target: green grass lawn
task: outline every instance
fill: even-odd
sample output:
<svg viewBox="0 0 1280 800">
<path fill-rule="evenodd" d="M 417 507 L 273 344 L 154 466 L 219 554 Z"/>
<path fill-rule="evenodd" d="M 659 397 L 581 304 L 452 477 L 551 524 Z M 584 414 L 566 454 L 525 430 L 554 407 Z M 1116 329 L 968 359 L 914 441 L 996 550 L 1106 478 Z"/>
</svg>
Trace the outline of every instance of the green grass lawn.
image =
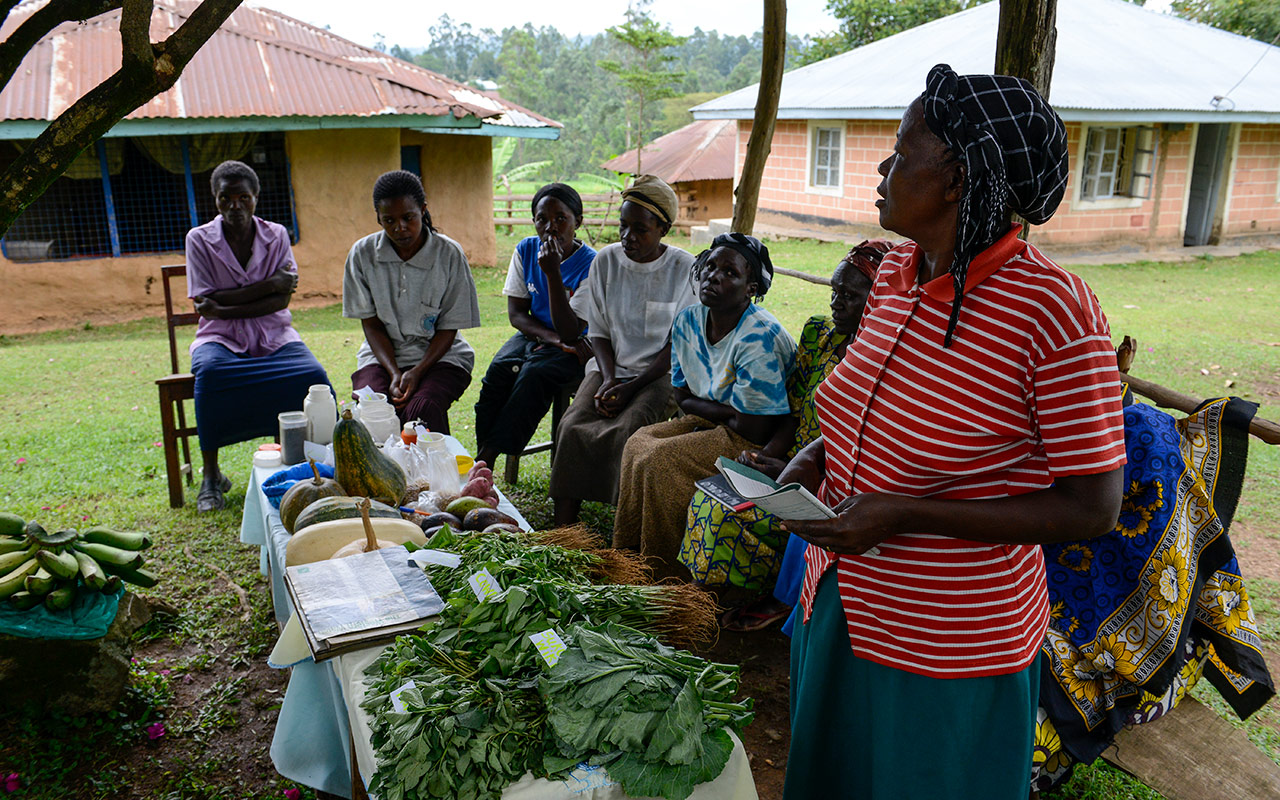
<svg viewBox="0 0 1280 800">
<path fill-rule="evenodd" d="M 154 379 L 168 371 L 163 320 L 151 320 L 25 336 L 0 336 L 0 508 L 40 520 L 49 529 L 104 523 L 156 532 L 152 560 L 165 580 L 154 592 L 182 610 L 177 620 L 147 631 L 176 652 L 168 679 L 209 670 L 212 664 L 262 659 L 276 636 L 254 552 L 237 544 L 247 462 L 258 441 L 224 449 L 221 463 L 236 482 L 225 511 L 196 516 L 193 489 L 183 510 L 168 509 Z M 1147 263 L 1079 268 L 1101 299 L 1116 340 L 1126 333 L 1141 344 L 1133 373 L 1199 398 L 1233 394 L 1261 403 L 1260 416 L 1280 419 L 1280 252 L 1178 264 Z M 119 726 L 93 724 L 88 732 L 58 719 L 39 721 L 21 717 L 23 737 L 0 736 L 0 774 L 16 771 L 44 782 L 30 797 L 109 797 L 124 778 L 111 778 L 120 765 L 93 747 L 119 738 Z M 464 333 L 477 351 L 476 378 L 452 414 L 454 436 L 474 449 L 472 411 L 485 365 L 510 333 L 501 292 L 506 268 L 475 268 L 483 327 Z M 359 324 L 341 318 L 339 306 L 295 311 L 295 324 L 340 391 L 347 390 L 361 336 Z M 146 779 L 155 796 L 196 797 L 277 796 L 283 783 L 205 768 L 162 778 L 177 762 L 170 760 Z M 1280 449 L 1254 442 L 1238 519 L 1273 539 L 1280 539 Z M 797 335 L 806 318 L 827 308 L 827 288 L 780 277 L 764 305 Z M 826 275 L 847 249 L 838 244 L 792 241 L 769 244 L 776 265 Z M 550 523 L 546 455 L 524 459 L 519 487 L 508 492 L 535 525 Z M 1059 798 L 1157 797 L 1111 769 L 1083 768 Z M 224 714 L 189 717 L 182 763 L 210 762 L 198 743 L 233 725 Z M 1274 643 L 1280 583 L 1265 581 L 1250 585 Z M 611 528 L 611 508 L 589 505 L 586 519 L 603 531 Z M 209 688 L 205 703 L 226 703 L 234 687 L 224 682 Z M 1274 731 L 1250 731 L 1274 757 L 1280 750 Z M 240 598 L 223 575 L 249 592 L 251 616 L 242 623 Z M 499 237 L 500 265 L 526 230 Z M 144 662 L 138 669 L 144 688 L 159 680 Z M 278 702 L 251 696 L 242 713 Z M 164 691 L 148 693 L 150 707 L 163 703 Z"/>
</svg>

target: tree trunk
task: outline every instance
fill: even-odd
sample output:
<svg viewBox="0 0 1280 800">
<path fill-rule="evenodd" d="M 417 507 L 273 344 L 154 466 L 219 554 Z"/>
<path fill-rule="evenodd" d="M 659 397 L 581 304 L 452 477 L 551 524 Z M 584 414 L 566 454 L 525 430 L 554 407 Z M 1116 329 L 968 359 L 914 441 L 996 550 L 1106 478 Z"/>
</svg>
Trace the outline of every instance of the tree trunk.
<svg viewBox="0 0 1280 800">
<path fill-rule="evenodd" d="M 1050 94 L 1050 83 L 1055 59 L 1056 37 L 1056 0 L 1001 0 L 994 70 L 997 73 L 1027 79 L 1047 101 Z"/>
<path fill-rule="evenodd" d="M 994 70 L 995 74 L 1019 77 L 1029 81 L 1044 98 L 1048 101 L 1056 48 L 1056 0 L 1000 0 L 1000 9 Z M 1011 213 L 1012 222 L 1023 224 L 1020 238 L 1027 240 L 1031 225 L 1025 219 Z"/>
<path fill-rule="evenodd" d="M 151 43 L 149 33 L 153 4 L 148 0 L 125 0 L 122 4 L 120 27 L 122 58 L 120 69 L 84 95 L 48 125 L 40 135 L 0 176 L 0 237 L 6 232 L 19 215 L 61 175 L 80 153 L 104 135 L 127 114 L 173 86 L 190 60 L 240 4 L 243 0 L 206 0 L 194 8 L 185 22 L 164 42 Z"/>
<path fill-rule="evenodd" d="M 786 31 L 786 0 L 764 0 L 763 52 L 761 76 L 752 129 L 749 139 L 742 174 L 736 192 L 732 225 L 733 232 L 750 234 L 754 226 L 763 171 L 770 151 L 775 125 L 785 61 Z"/>
</svg>

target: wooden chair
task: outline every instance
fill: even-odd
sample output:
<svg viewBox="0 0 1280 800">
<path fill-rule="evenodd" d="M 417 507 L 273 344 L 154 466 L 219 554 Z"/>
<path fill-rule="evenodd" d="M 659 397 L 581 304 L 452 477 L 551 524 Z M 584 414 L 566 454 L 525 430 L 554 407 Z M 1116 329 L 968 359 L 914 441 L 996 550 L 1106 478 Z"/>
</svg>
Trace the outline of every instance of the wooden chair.
<svg viewBox="0 0 1280 800">
<path fill-rule="evenodd" d="M 186 265 L 161 266 L 171 365 L 171 374 L 156 380 L 159 396 L 163 443 L 170 504 L 171 508 L 181 508 L 184 503 L 184 491 L 181 478 L 185 473 L 187 485 L 192 485 L 193 479 L 189 439 L 197 433 L 195 424 L 188 426 L 186 420 L 185 401 L 194 399 L 194 375 L 189 372 L 179 372 L 176 327 L 198 324 L 200 316 L 193 311 L 186 313 L 175 312 L 171 283 L 173 278 L 186 278 Z M 179 459 L 179 445 L 181 445 L 181 463 Z"/>
<path fill-rule="evenodd" d="M 507 484 L 514 485 L 518 482 L 519 458 L 550 450 L 550 458 L 554 461 L 555 449 L 555 442 L 560 421 L 571 403 L 574 394 L 577 388 L 577 383 L 562 386 L 554 397 L 551 412 L 552 416 L 550 441 L 529 445 L 520 454 L 507 454 L 503 477 Z"/>
</svg>

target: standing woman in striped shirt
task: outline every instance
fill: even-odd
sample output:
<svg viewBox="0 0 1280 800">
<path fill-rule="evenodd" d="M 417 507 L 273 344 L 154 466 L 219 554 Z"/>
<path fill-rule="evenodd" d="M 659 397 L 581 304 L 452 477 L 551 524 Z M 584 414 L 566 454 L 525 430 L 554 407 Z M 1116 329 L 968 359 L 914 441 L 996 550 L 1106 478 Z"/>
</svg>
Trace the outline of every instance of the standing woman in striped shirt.
<svg viewBox="0 0 1280 800">
<path fill-rule="evenodd" d="M 787 800 L 816 797 L 1026 800 L 1040 676 L 1037 659 L 1049 614 L 1041 543 L 1095 537 L 1113 528 L 1119 511 L 1125 456 L 1118 376 L 1106 319 L 1089 287 L 1019 238 L 1010 210 L 1037 225 L 1047 222 L 1063 197 L 1068 173 L 1065 129 L 1060 119 L 1027 81 L 1003 76 L 961 76 L 939 64 L 902 119 L 893 153 L 880 164 L 880 226 L 911 239 L 884 257 L 855 342 L 816 394 L 822 437 L 799 453 L 778 480 L 800 480 L 840 513 L 834 520 L 784 523 L 811 543 L 792 653 L 792 735 L 785 790 Z"/>
</svg>

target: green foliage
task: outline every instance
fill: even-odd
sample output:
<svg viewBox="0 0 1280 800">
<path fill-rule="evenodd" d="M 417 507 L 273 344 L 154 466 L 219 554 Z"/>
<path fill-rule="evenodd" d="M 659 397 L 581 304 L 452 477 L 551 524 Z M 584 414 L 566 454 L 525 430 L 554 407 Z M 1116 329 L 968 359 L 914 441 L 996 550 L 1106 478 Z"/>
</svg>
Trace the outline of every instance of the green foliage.
<svg viewBox="0 0 1280 800">
<path fill-rule="evenodd" d="M 638 171 L 643 171 L 643 147 L 655 134 L 650 118 L 653 114 L 652 107 L 646 115 L 646 106 L 662 99 L 679 96 L 678 86 L 684 81 L 685 73 L 667 68 L 676 57 L 669 52 L 670 48 L 685 41 L 662 26 L 644 10 L 651 0 L 637 0 L 627 10 L 625 24 L 608 28 L 610 36 L 625 47 L 627 55 L 622 59 L 601 59 L 596 62 L 599 67 L 614 76 L 618 83 L 629 95 L 629 114 L 627 144 L 631 144 L 633 131 L 641 152 L 637 155 Z"/>
<path fill-rule="evenodd" d="M 918 26 L 931 21 L 980 4 L 984 0 L 827 0 L 827 10 L 841 23 L 837 33 L 815 37 L 803 56 L 803 64 L 813 63 Z"/>
<path fill-rule="evenodd" d="M 1171 7 L 1173 12 L 1179 16 L 1231 32 L 1263 41 L 1273 45 L 1280 41 L 1280 0 L 1174 0 Z"/>
</svg>

